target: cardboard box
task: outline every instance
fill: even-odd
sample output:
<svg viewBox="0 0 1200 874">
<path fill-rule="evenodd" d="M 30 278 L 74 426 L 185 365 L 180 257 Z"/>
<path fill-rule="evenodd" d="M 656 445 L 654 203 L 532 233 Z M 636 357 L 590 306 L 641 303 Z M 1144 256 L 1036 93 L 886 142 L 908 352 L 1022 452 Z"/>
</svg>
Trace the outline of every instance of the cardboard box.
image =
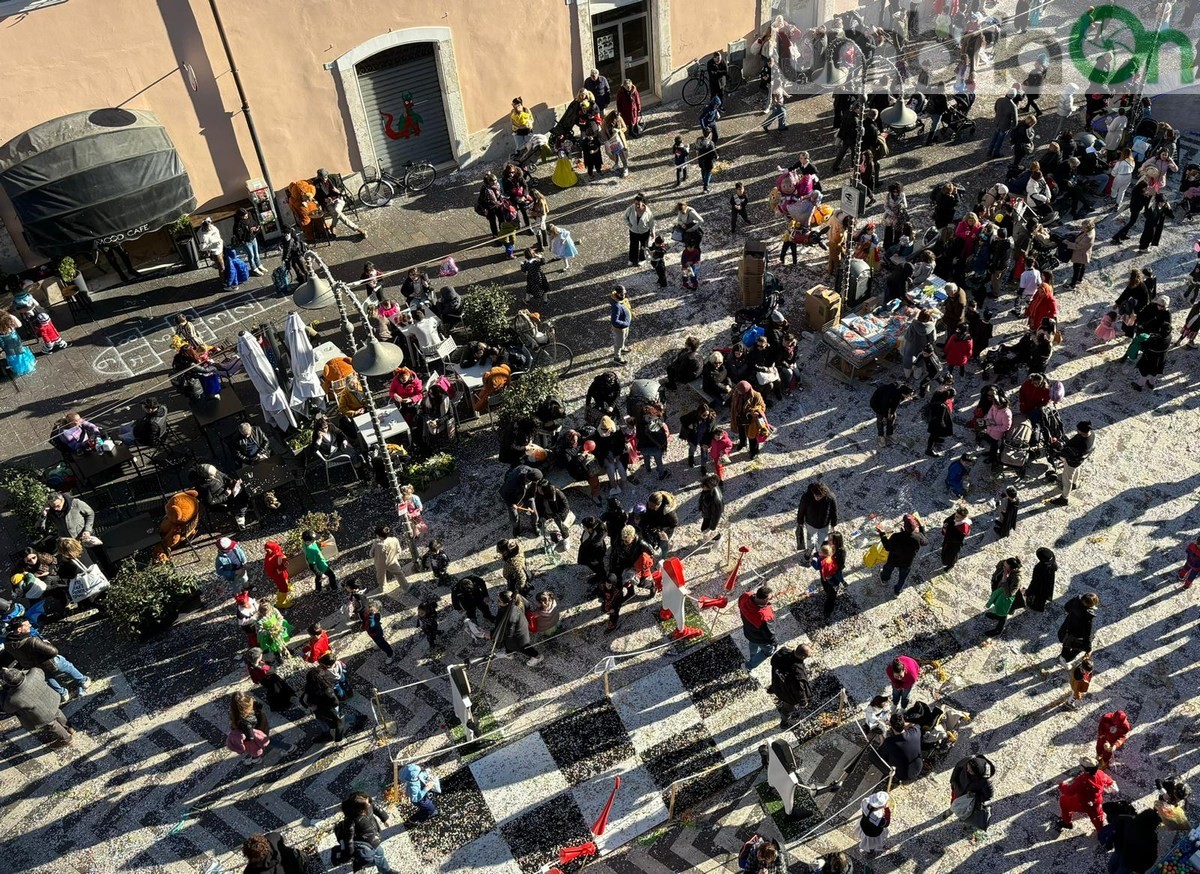
<svg viewBox="0 0 1200 874">
<path fill-rule="evenodd" d="M 766 260 L 766 242 L 757 240 L 748 240 L 745 244 L 740 266 L 746 275 L 756 275 L 761 276 L 765 274 Z"/>
<path fill-rule="evenodd" d="M 818 285 L 809 290 L 805 300 L 806 323 L 810 330 L 819 330 L 830 323 L 840 321 L 842 300 L 840 295 L 823 285 Z"/>
<path fill-rule="evenodd" d="M 763 301 L 764 277 L 763 273 L 747 273 L 744 264 L 738 267 L 738 281 L 742 299 L 742 304 L 747 307 L 760 305 Z"/>
</svg>

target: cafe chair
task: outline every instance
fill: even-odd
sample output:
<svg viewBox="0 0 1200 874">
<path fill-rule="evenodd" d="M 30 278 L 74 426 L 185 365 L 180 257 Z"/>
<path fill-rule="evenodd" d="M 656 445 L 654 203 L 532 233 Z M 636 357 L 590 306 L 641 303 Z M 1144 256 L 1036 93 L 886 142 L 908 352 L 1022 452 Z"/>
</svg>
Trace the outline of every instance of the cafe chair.
<svg viewBox="0 0 1200 874">
<path fill-rule="evenodd" d="M 312 448 L 310 456 L 323 466 L 327 488 L 331 487 L 331 480 L 330 471 L 335 468 L 348 466 L 354 476 L 356 484 L 359 480 L 359 474 L 353 457 L 347 452 L 341 451 L 330 456 L 326 455 Z"/>
<path fill-rule="evenodd" d="M 453 338 L 447 337 L 435 346 L 419 347 L 419 359 L 422 363 L 424 372 L 429 375 L 435 368 L 451 360 L 451 356 L 459 349 Z"/>
</svg>

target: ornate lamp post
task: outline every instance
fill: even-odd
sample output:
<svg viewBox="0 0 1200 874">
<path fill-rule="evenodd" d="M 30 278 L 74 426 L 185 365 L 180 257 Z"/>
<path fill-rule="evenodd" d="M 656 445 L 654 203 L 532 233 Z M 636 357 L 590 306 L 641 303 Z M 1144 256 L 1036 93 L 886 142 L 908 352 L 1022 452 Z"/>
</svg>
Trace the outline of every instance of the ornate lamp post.
<svg viewBox="0 0 1200 874">
<path fill-rule="evenodd" d="M 410 518 L 402 506 L 404 502 L 397 473 L 383 436 L 379 413 L 366 377 L 388 375 L 404 363 L 403 351 L 397 346 L 379 341 L 371 331 L 369 317 L 363 303 L 345 283 L 335 279 L 325 262 L 315 253 L 310 250 L 303 255 L 313 270 L 311 277 L 297 288 L 293 295 L 293 302 L 298 308 L 314 310 L 323 309 L 331 303 L 336 303 L 342 328 L 350 341 L 354 370 L 363 376 L 364 400 L 396 510 L 414 567 L 419 563 L 419 557 Z M 360 349 L 345 305 L 347 297 L 352 303 L 367 330 L 368 340 Z"/>
</svg>

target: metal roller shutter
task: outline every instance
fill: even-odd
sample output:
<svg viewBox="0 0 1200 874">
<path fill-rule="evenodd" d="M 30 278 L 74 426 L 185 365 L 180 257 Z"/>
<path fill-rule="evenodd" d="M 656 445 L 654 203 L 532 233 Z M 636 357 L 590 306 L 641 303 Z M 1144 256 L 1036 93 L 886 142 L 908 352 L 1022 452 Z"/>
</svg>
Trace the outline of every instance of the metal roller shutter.
<svg viewBox="0 0 1200 874">
<path fill-rule="evenodd" d="M 383 169 L 402 176 L 405 162 L 423 160 L 438 166 L 453 161 L 453 157 L 433 43 L 417 43 L 392 48 L 371 57 L 355 66 L 375 153 Z"/>
</svg>

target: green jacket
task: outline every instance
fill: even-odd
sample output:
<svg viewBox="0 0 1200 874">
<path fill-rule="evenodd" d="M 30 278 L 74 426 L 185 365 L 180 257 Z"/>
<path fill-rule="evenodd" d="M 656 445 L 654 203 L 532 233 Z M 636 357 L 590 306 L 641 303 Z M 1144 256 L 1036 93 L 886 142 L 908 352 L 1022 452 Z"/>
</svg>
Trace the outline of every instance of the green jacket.
<svg viewBox="0 0 1200 874">
<path fill-rule="evenodd" d="M 304 548 L 304 553 L 306 561 L 309 567 L 315 571 L 324 573 L 328 570 L 329 566 L 324 556 L 319 542 L 315 541 L 312 543 L 306 544 Z"/>
<path fill-rule="evenodd" d="M 984 608 L 989 609 L 995 617 L 1008 616 L 1012 608 L 1015 595 L 1010 597 L 1002 586 L 993 591 Z"/>
</svg>

